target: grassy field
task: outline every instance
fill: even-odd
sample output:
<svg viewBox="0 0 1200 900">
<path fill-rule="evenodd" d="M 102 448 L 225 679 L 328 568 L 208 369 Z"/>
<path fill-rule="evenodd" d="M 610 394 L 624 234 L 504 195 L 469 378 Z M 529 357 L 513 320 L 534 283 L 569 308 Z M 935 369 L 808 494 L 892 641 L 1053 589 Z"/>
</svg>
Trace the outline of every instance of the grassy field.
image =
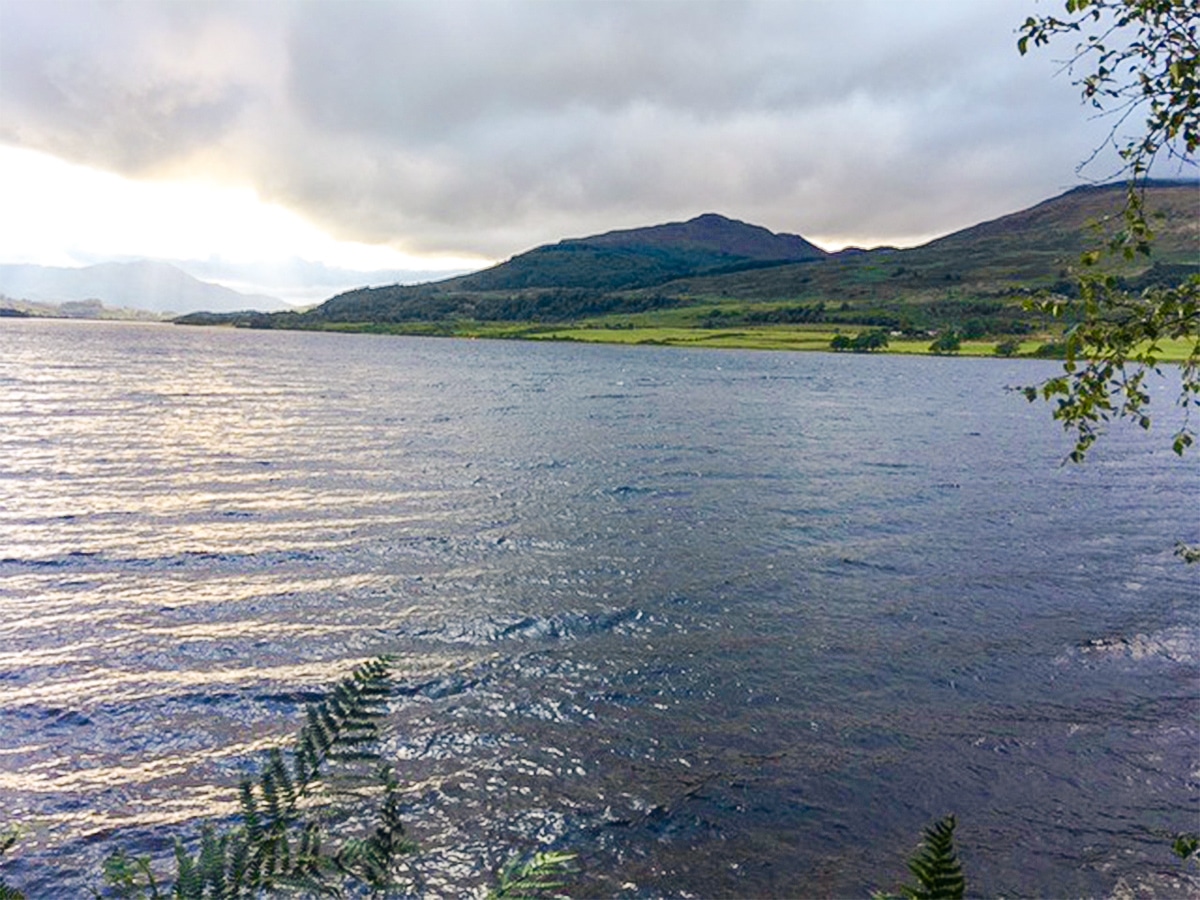
<svg viewBox="0 0 1200 900">
<path fill-rule="evenodd" d="M 767 350 L 830 351 L 830 342 L 836 333 L 820 326 L 766 326 L 757 328 L 719 329 L 653 327 L 620 329 L 572 328 L 550 329 L 527 335 L 531 339 L 643 345 Z M 930 339 L 892 338 L 883 353 L 907 355 L 930 355 Z M 1176 364 L 1185 361 L 1193 347 L 1186 340 L 1167 340 L 1160 345 L 1160 361 Z M 997 339 L 963 341 L 956 356 L 991 357 L 996 355 Z M 1018 356 L 1032 356 L 1050 337 L 1041 335 L 1038 339 L 1021 341 Z"/>
<path fill-rule="evenodd" d="M 530 339 L 577 341 L 581 342 L 735 349 L 809 351 L 829 351 L 831 341 L 837 332 L 818 326 L 765 326 L 756 328 L 728 329 L 697 329 L 654 327 L 611 330 L 580 328 L 565 328 L 529 335 Z M 929 356 L 930 340 L 891 339 L 884 353 Z M 994 356 L 996 341 L 963 341 L 958 356 Z M 1045 340 L 1022 342 L 1020 354 L 1031 355 Z"/>
<path fill-rule="evenodd" d="M 652 316 L 624 316 L 615 322 L 595 321 L 573 325 L 563 325 L 468 322 L 383 324 L 379 323 L 332 323 L 322 330 L 488 339 L 529 340 L 674 347 L 787 351 L 830 351 L 830 342 L 838 332 L 826 324 L 777 325 L 724 328 L 689 327 L 684 325 L 661 324 L 662 313 Z M 930 355 L 930 339 L 891 338 L 884 353 L 909 355 Z M 1193 348 L 1187 340 L 1170 340 L 1161 343 L 1160 361 L 1177 364 L 1186 360 Z M 962 342 L 958 356 L 995 357 L 997 338 Z M 1020 341 L 1019 356 L 1033 356 L 1039 347 L 1052 338 L 1048 334 Z M 858 329 L 844 328 L 839 332 L 853 336 Z M 659 324 L 632 324 L 636 321 L 650 322 L 659 318 Z"/>
<path fill-rule="evenodd" d="M 545 331 L 529 336 L 534 339 L 576 341 L 594 343 L 775 350 L 827 350 L 834 333 L 828 330 L 805 329 L 794 327 L 770 327 L 721 329 L 651 326 L 614 329 L 571 327 Z"/>
</svg>

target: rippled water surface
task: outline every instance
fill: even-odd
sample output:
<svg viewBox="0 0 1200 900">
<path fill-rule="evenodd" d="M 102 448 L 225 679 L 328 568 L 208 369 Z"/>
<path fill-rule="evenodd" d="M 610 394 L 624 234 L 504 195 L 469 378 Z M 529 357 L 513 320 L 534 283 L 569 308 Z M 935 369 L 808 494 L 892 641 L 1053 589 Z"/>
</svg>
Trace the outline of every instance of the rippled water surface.
<svg viewBox="0 0 1200 900">
<path fill-rule="evenodd" d="M 716 352 L 197 329 L 142 325 L 0 320 L 0 810 L 26 832 L 5 875 L 35 897 L 78 897 L 113 846 L 164 855 L 177 824 L 223 808 L 246 765 L 297 728 L 306 698 L 368 655 L 397 654 L 402 683 L 389 750 L 411 792 L 410 815 L 436 895 L 468 892 L 512 849 L 559 846 L 582 854 L 577 896 L 857 896 L 895 883 L 922 826 L 951 809 L 958 814 L 960 852 L 976 890 L 990 895 L 1102 895 L 1128 888 L 1184 893 L 1164 834 L 1198 828 L 1200 620 L 1196 571 L 1171 556 L 1176 539 L 1200 539 L 1196 458 L 1176 460 L 1165 437 L 1115 433 L 1084 467 L 1060 467 L 1067 440 L 1046 412 L 1002 388 L 1034 380 L 1054 365 L 1015 361 Z"/>
</svg>

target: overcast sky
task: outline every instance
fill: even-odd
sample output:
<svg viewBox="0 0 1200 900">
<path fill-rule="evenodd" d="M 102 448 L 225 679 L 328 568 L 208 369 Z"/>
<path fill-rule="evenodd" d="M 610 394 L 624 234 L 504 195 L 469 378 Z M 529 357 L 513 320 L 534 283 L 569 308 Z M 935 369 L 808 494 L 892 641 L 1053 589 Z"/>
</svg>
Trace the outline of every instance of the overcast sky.
<svg viewBox="0 0 1200 900">
<path fill-rule="evenodd" d="M 683 219 L 711 211 L 805 237 L 831 250 L 848 245 L 910 245 L 1032 204 L 1081 183 L 1075 166 L 1103 141 L 1111 122 L 1093 120 L 1060 65 L 1066 45 L 1018 56 L 1015 30 L 1028 14 L 1061 11 L 1060 0 L 849 0 L 558 2 L 386 2 L 210 2 L 75 2 L 0 0 L 0 262 L 75 264 L 138 256 L 195 261 L 249 289 L 271 289 L 267 269 L 459 269 L 481 265 L 560 238 Z M 1115 167 L 1103 160 L 1084 173 L 1103 180 Z"/>
</svg>

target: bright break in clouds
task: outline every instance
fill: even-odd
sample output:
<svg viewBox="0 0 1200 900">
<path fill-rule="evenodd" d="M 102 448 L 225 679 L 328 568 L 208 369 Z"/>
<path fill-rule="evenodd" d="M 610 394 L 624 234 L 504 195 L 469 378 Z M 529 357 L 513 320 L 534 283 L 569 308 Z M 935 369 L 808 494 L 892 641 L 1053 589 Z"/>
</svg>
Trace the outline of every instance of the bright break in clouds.
<svg viewBox="0 0 1200 900">
<path fill-rule="evenodd" d="M 382 244 L 387 253 L 364 268 L 426 261 L 443 267 L 504 257 L 557 238 L 682 219 L 710 210 L 806 237 L 824 246 L 909 244 L 1029 205 L 1079 183 L 1074 167 L 1103 141 L 1111 122 L 1094 122 L 1050 50 L 1022 59 L 1016 51 L 1016 28 L 1027 14 L 1051 9 L 1037 0 L 833 2 L 130 2 L 3 0 L 0 4 L 0 144 L 129 179 L 206 186 L 294 217 L 322 236 L 295 252 L 344 265 Z M 270 240 L 266 223 L 239 239 L 251 257 L 257 233 L 266 247 L 289 243 L 286 227 Z M 74 197 L 42 197 L 44 208 L 70 210 L 87 191 L 76 186 Z M 77 231 L 59 255 L 99 255 Z M 108 226 L 137 232 L 142 219 L 120 226 L 122 203 L 109 199 Z M 206 255 L 230 255 L 217 224 Z M 205 257 L 202 237 L 172 255 Z M 22 155 L 3 156 L 12 181 Z M 1098 179 L 1111 174 L 1102 159 L 1088 173 Z M 164 213 L 155 233 L 181 225 Z"/>
</svg>

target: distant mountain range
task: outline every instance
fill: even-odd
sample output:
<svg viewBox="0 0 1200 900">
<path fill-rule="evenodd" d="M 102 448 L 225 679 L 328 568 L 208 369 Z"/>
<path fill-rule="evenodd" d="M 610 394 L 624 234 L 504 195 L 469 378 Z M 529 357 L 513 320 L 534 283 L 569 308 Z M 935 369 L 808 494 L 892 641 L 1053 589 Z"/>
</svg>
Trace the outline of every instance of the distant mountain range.
<svg viewBox="0 0 1200 900">
<path fill-rule="evenodd" d="M 781 234 L 711 213 L 691 220 L 567 240 L 536 248 L 483 271 L 427 284 L 365 288 L 344 292 L 301 316 L 285 314 L 273 321 L 261 318 L 253 324 L 268 327 L 320 327 L 322 323 L 410 323 L 460 320 L 493 321 L 568 321 L 615 313 L 630 313 L 715 302 L 838 304 L 840 316 L 814 312 L 806 321 L 853 321 L 886 324 L 906 318 L 910 307 L 960 306 L 1012 307 L 1019 316 L 1023 293 L 1040 288 L 1072 289 L 1070 271 L 1084 249 L 1097 243 L 1096 223 L 1119 214 L 1124 200 L 1124 185 L 1079 187 L 1038 205 L 910 249 L 881 248 L 829 254 L 797 235 Z M 1194 182 L 1154 182 L 1145 191 L 1156 234 L 1153 263 L 1139 259 L 1121 273 L 1137 284 L 1174 279 L 1200 268 L 1200 187 Z"/>
<path fill-rule="evenodd" d="M 98 304 L 109 310 L 124 309 L 176 315 L 199 311 L 231 313 L 250 310 L 267 311 L 285 310 L 291 307 L 274 297 L 241 293 L 219 285 L 199 280 L 169 264 L 151 261 L 107 263 L 80 268 L 46 267 L 31 265 L 0 265 L 0 306 L 22 309 L 16 301 L 29 301 L 34 308 L 67 304 L 62 314 L 97 318 L 102 312 Z"/>
<path fill-rule="evenodd" d="M 221 322 L 259 327 L 314 328 L 380 324 L 405 327 L 460 322 L 572 322 L 587 318 L 693 308 L 692 324 L 749 324 L 773 322 L 820 322 L 897 328 L 960 327 L 969 317 L 983 318 L 991 333 L 1022 333 L 1035 325 L 1021 304 L 1032 290 L 1047 289 L 1066 294 L 1076 287 L 1072 272 L 1083 249 L 1097 245 L 1099 231 L 1119 229 L 1125 185 L 1080 187 L 1034 206 L 909 249 L 880 248 L 829 253 L 802 238 L 710 213 L 688 220 L 564 240 L 535 248 L 485 270 L 431 282 L 359 288 L 342 293 L 303 313 L 272 297 L 244 294 L 198 279 L 162 262 L 109 263 L 75 270 L 0 264 L 0 307 L 23 308 L 12 299 L 58 304 L 60 314 L 90 316 L 105 314 L 98 305 L 186 315 L 188 322 Z M 1200 186 L 1195 182 L 1152 182 L 1144 195 L 1156 235 L 1153 258 L 1122 265 L 1117 273 L 1133 288 L 1177 281 L 1200 268 Z"/>
</svg>

